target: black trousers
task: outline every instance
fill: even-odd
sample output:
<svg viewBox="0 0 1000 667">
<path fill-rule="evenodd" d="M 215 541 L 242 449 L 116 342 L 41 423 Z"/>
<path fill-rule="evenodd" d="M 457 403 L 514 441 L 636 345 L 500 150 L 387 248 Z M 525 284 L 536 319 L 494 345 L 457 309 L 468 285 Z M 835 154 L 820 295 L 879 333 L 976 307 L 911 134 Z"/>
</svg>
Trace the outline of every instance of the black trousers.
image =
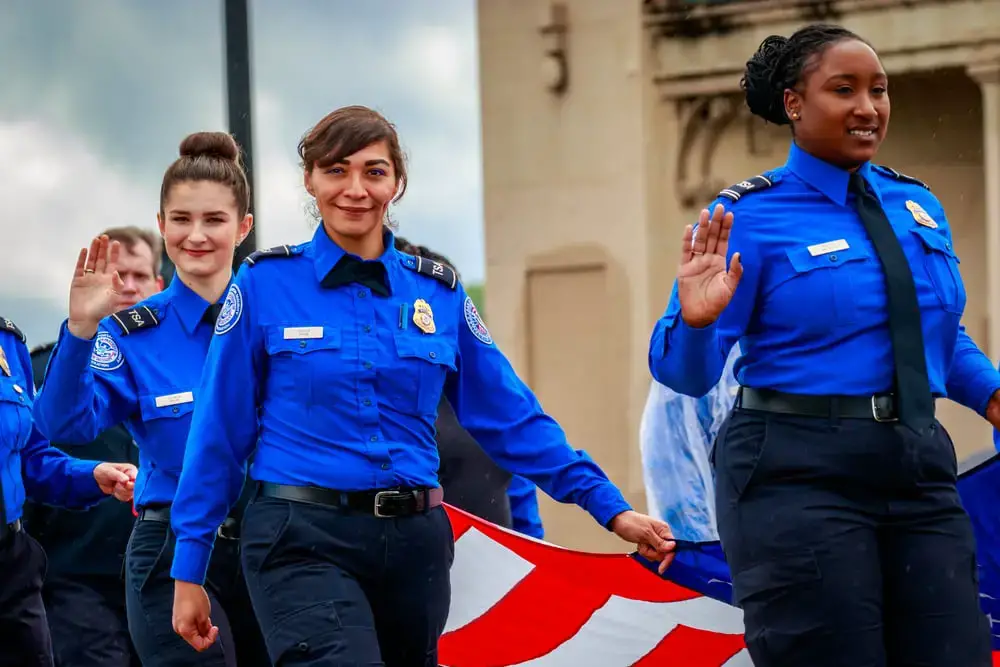
<svg viewBox="0 0 1000 667">
<path fill-rule="evenodd" d="M 126 561 L 126 589 L 129 632 L 144 667 L 270 667 L 263 638 L 255 619 L 242 575 L 237 540 L 216 539 L 205 587 L 211 601 L 212 622 L 219 627 L 219 637 L 213 646 L 204 652 L 197 652 L 174 632 L 172 622 L 174 582 L 170 575 L 176 540 L 168 523 L 148 520 L 138 520 L 129 543 Z"/>
<path fill-rule="evenodd" d="M 125 587 L 119 576 L 62 575 L 55 577 L 50 574 L 44 584 L 43 595 L 52 641 L 56 667 L 139 667 L 140 663 L 134 652 L 128 630 L 125 606 Z"/>
<path fill-rule="evenodd" d="M 8 533 L 0 542 L 0 667 L 53 667 L 53 658 L 50 634 L 42 597 L 42 588 L 47 566 L 47 560 L 43 549 L 33 538 L 23 531 Z"/>
<path fill-rule="evenodd" d="M 443 507 L 401 518 L 380 518 L 337 508 L 265 497 L 255 499 L 246 510 L 243 522 L 243 556 L 248 587 L 274 663 L 283 667 L 437 667 L 437 642 L 445 627 L 451 599 L 450 569 L 454 556 L 454 540 L 450 522 Z"/>
<path fill-rule="evenodd" d="M 975 545 L 970 522 L 956 491 L 957 466 L 953 444 L 940 423 L 922 437 L 900 425 L 869 420 L 801 417 L 735 409 L 721 429 L 715 447 L 717 513 L 721 543 L 733 574 L 734 600 L 743 608 L 746 644 L 756 667 L 987 667 L 991 665 L 988 621 L 979 606 Z"/>
</svg>

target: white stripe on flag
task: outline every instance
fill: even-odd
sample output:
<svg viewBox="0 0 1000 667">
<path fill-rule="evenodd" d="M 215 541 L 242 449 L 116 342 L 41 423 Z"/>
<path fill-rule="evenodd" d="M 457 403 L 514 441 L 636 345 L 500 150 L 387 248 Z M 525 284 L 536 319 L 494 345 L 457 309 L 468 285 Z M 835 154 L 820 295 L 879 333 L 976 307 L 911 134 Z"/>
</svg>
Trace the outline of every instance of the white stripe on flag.
<svg viewBox="0 0 1000 667">
<path fill-rule="evenodd" d="M 575 636 L 546 655 L 520 664 L 518 667 L 578 667 L 582 665 L 599 665 L 603 667 L 628 667 L 650 652 L 671 632 L 679 625 L 707 631 L 730 634 L 740 634 L 743 630 L 741 611 L 711 598 L 701 597 L 674 603 L 656 603 L 632 600 L 614 596 L 594 614 Z"/>
<path fill-rule="evenodd" d="M 739 653 L 725 663 L 722 667 L 754 667 L 748 651 L 745 649 Z"/>
<path fill-rule="evenodd" d="M 451 569 L 452 601 L 445 633 L 457 630 L 480 617 L 500 601 L 525 577 L 533 570 L 534 565 L 473 527 L 469 529 L 456 541 L 454 562 Z"/>
</svg>

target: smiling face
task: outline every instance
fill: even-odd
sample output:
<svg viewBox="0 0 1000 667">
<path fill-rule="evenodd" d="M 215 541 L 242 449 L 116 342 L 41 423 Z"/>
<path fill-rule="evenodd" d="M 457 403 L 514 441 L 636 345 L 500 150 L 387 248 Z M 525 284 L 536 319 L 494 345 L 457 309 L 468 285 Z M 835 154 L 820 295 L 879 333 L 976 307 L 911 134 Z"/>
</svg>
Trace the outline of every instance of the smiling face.
<svg viewBox="0 0 1000 667">
<path fill-rule="evenodd" d="M 164 203 L 164 210 L 157 217 L 165 248 L 179 275 L 203 278 L 230 271 L 236 247 L 250 230 L 252 219 L 250 215 L 240 217 L 233 191 L 224 184 L 211 181 L 181 181 L 172 186 Z"/>
<path fill-rule="evenodd" d="M 304 174 L 305 189 L 315 198 L 325 229 L 332 240 L 342 246 L 362 243 L 376 236 L 380 237 L 387 209 L 396 194 L 399 182 L 396 170 L 387 141 L 378 141 L 325 167 L 317 163 Z"/>
<path fill-rule="evenodd" d="M 853 169 L 873 158 L 886 135 L 890 113 L 887 76 L 877 55 L 871 47 L 859 40 L 845 39 L 829 46 L 808 63 L 799 87 L 785 92 L 786 111 L 793 124 L 796 143 L 810 154 L 845 169 Z"/>
</svg>

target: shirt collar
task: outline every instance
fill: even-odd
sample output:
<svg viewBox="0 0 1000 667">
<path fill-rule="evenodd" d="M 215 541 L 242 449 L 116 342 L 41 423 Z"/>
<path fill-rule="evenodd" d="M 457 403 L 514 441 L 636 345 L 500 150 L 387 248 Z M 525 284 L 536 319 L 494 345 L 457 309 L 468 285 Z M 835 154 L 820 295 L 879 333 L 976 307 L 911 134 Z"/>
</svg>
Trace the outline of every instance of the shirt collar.
<svg viewBox="0 0 1000 667">
<path fill-rule="evenodd" d="M 321 282 L 326 275 L 330 272 L 341 258 L 347 253 L 329 237 L 321 221 L 312 239 L 315 273 L 317 281 Z M 384 228 L 383 236 L 384 250 L 380 257 L 371 261 L 381 262 L 386 268 L 386 274 L 391 283 L 390 267 L 397 254 L 394 236 L 390 230 Z"/>
<path fill-rule="evenodd" d="M 210 304 L 186 285 L 179 277 L 174 276 L 165 292 L 169 302 L 178 315 L 182 325 L 188 334 L 193 334 L 200 323 L 205 312 Z M 228 289 L 228 285 L 220 300 L 224 299 Z"/>
<path fill-rule="evenodd" d="M 820 192 L 836 204 L 846 207 L 850 172 L 835 166 L 812 155 L 803 150 L 793 141 L 791 145 L 786 167 L 804 182 Z M 871 162 L 866 162 L 857 170 L 865 179 L 877 199 L 881 200 L 881 194 L 873 176 Z"/>
</svg>

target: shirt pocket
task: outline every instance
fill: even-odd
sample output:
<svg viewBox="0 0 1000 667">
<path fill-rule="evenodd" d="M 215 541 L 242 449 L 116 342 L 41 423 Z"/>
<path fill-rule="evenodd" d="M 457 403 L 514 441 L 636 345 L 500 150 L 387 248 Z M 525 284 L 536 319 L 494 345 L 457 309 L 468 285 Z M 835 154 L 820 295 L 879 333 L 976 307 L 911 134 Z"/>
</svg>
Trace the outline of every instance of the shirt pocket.
<svg viewBox="0 0 1000 667">
<path fill-rule="evenodd" d="M 448 372 L 456 370 L 456 352 L 453 342 L 443 337 L 405 332 L 398 332 L 394 336 L 397 368 L 393 369 L 382 378 L 393 407 L 402 412 L 419 415 L 430 415 L 436 413 Z"/>
<path fill-rule="evenodd" d="M 186 418 L 189 420 L 194 408 L 193 391 L 168 389 L 139 396 L 139 409 L 141 418 L 150 436 L 148 453 L 155 459 L 158 468 L 176 474 L 180 472 L 189 423 L 180 421 Z M 191 391 L 190 401 L 183 395 Z"/>
<path fill-rule="evenodd" d="M 811 254 L 806 246 L 785 250 L 788 261 L 783 270 L 788 274 L 778 278 L 781 282 L 772 300 L 772 307 L 777 310 L 782 322 L 789 324 L 794 323 L 794 327 L 824 333 L 833 327 L 854 324 L 859 321 L 861 313 L 858 302 L 856 286 L 860 282 L 858 272 L 871 258 L 867 250 L 861 247 L 850 247 L 835 251 L 816 255 Z"/>
<path fill-rule="evenodd" d="M 0 376 L 0 438 L 2 443 L 12 443 L 13 452 L 20 452 L 27 443 L 30 436 L 33 423 L 31 413 L 31 403 L 27 393 L 27 389 L 13 377 L 5 376 Z"/>
<path fill-rule="evenodd" d="M 920 240 L 920 246 L 923 250 L 922 262 L 927 278 L 932 286 L 940 304 L 945 311 L 955 314 L 961 314 L 966 304 L 967 295 L 961 278 L 959 266 L 960 261 L 953 248 L 952 244 L 944 234 L 936 230 L 923 227 L 914 227 L 909 230 Z M 918 267 L 913 267 L 913 271 L 919 271 Z"/>
<path fill-rule="evenodd" d="M 265 347 L 269 360 L 267 387 L 270 393 L 276 392 L 305 400 L 307 405 L 316 398 L 314 394 L 315 389 L 314 378 L 329 374 L 336 376 L 347 372 L 342 355 L 342 338 L 340 329 L 324 326 L 320 335 L 308 338 L 285 337 L 285 331 L 301 330 L 305 327 L 283 326 L 266 326 L 265 333 Z"/>
</svg>

